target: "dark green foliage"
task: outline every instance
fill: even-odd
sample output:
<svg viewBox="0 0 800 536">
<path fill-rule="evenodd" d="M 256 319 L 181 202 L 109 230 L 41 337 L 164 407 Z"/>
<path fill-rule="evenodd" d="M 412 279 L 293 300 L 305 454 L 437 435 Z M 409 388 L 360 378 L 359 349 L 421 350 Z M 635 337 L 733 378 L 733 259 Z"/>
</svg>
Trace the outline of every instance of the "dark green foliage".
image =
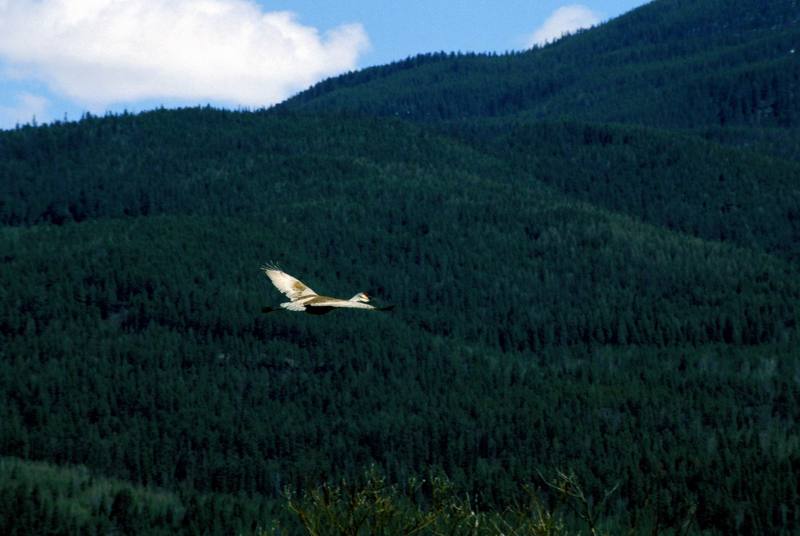
<svg viewBox="0 0 800 536">
<path fill-rule="evenodd" d="M 570 197 L 608 208 L 663 227 L 711 240 L 726 241 L 796 259 L 800 253 L 800 191 L 796 187 L 800 171 L 800 164 L 766 155 L 753 150 L 738 150 L 670 131 L 627 126 L 563 122 L 555 123 L 526 123 L 494 121 L 451 125 L 448 131 L 469 143 L 481 147 L 497 159 L 502 158 L 517 174 L 529 176 L 553 186 Z"/>
<path fill-rule="evenodd" d="M 63 223 L 96 218 L 186 213 L 202 216 L 297 213 L 296 203 L 313 214 L 313 199 L 351 210 L 391 211 L 390 220 L 428 195 L 438 213 L 437 202 L 457 189 L 486 190 L 491 202 L 506 204 L 508 191 L 525 190 L 528 196 L 553 198 L 545 183 L 569 196 L 697 237 L 758 248 L 790 258 L 800 255 L 800 192 L 794 187 L 800 164 L 751 152 L 736 151 L 692 136 L 651 129 L 580 123 L 477 122 L 451 125 L 437 133 L 395 121 L 347 120 L 276 114 L 249 114 L 197 109 L 87 120 L 79 124 L 22 129 L 0 137 L 0 171 L 9 178 L 0 188 L 0 217 L 5 224 Z M 68 155 L 73 164 L 66 166 L 59 155 Z M 514 206 L 503 206 L 499 212 L 514 210 Z M 409 219 L 406 214 L 395 225 Z"/>
<path fill-rule="evenodd" d="M 5 535 L 42 534 L 155 534 L 159 535 L 190 534 L 256 534 L 265 517 L 285 518 L 284 524 L 291 529 L 291 520 L 284 508 L 259 498 L 239 496 L 200 494 L 190 490 L 171 492 L 161 489 L 136 486 L 121 481 L 99 477 L 85 467 L 59 467 L 44 463 L 24 461 L 6 457 L 0 459 L 0 532 Z"/>
<path fill-rule="evenodd" d="M 0 138 L 0 221 L 7 225 L 78 222 L 95 218 L 155 215 L 159 214 L 232 215 L 257 212 L 279 216 L 283 202 L 320 202 L 334 195 L 350 206 L 364 188 L 376 193 L 388 180 L 396 189 L 427 186 L 413 176 L 433 169 L 452 185 L 467 180 L 487 182 L 501 173 L 493 169 L 495 162 L 471 148 L 411 125 L 381 120 L 343 121 L 332 118 L 301 118 L 293 115 L 229 112 L 206 109 L 189 109 L 178 111 L 160 111 L 134 116 L 113 116 L 102 119 L 91 118 L 75 124 L 56 125 L 5 132 Z M 391 192 L 382 192 L 380 198 L 360 198 L 362 208 L 378 210 Z M 381 185 L 369 186 L 378 179 Z"/>
<path fill-rule="evenodd" d="M 721 15 L 719 3 L 662 0 L 599 28 L 527 53 L 503 56 L 426 56 L 328 81 L 276 110 L 252 113 L 194 109 L 84 119 L 77 123 L 19 128 L 0 137 L 0 455 L 83 466 L 126 481 L 93 492 L 83 476 L 57 476 L 57 469 L 9 469 L 2 477 L 4 532 L 123 533 L 248 533 L 269 525 L 287 485 L 302 497 L 378 466 L 393 501 L 409 478 L 435 471 L 483 511 L 507 512 L 528 498 L 520 484 L 539 482 L 540 521 L 569 497 L 576 511 L 563 519 L 567 531 L 595 525 L 609 531 L 795 534 L 800 528 L 799 472 L 800 208 L 797 121 L 797 62 L 785 56 L 797 33 L 797 2 L 737 2 L 736 16 Z M 257 267 L 273 260 L 317 290 L 345 297 L 364 289 L 395 310 L 385 315 L 340 311 L 322 317 L 260 312 L 282 299 Z M 432 495 L 422 492 L 417 511 L 425 513 Z M 167 489 L 160 499 L 135 485 Z"/>
<path fill-rule="evenodd" d="M 693 2 L 682 0 L 657 0 L 595 29 L 544 47 L 503 56 L 475 54 L 432 54 L 328 80 L 281 104 L 281 108 L 391 116 L 427 121 L 519 115 L 535 118 L 575 118 L 677 127 L 748 125 L 798 127 L 800 63 L 794 53 L 800 34 L 800 4 L 795 0 L 752 0 Z"/>
<path fill-rule="evenodd" d="M 652 508 L 647 500 L 659 489 L 667 523 L 681 521 L 694 496 L 705 498 L 697 514 L 702 526 L 736 530 L 735 518 L 724 512 L 732 498 L 751 505 L 746 512 L 764 525 L 771 505 L 795 519 L 793 484 L 779 475 L 797 469 L 795 404 L 797 284 L 788 265 L 752 253 L 678 238 L 598 213 L 561 209 L 547 211 L 542 236 L 499 257 L 487 256 L 479 234 L 466 233 L 464 246 L 451 249 L 451 263 L 434 268 L 413 258 L 393 262 L 377 241 L 320 227 L 225 219 L 207 225 L 202 219 L 146 218 L 5 230 L 3 248 L 14 260 L 4 264 L 3 360 L 0 447 L 5 453 L 60 462 L 87 463 L 108 474 L 166 487 L 186 484 L 213 492 L 248 491 L 275 497 L 286 483 L 297 487 L 349 473 L 374 460 L 395 480 L 433 464 L 487 503 L 501 505 L 513 500 L 517 481 L 532 477 L 537 469 L 579 461 L 591 490 L 624 477 L 620 495 L 635 510 Z M 357 273 L 399 307 L 391 316 L 367 317 L 344 313 L 321 318 L 260 315 L 260 305 L 272 292 L 256 268 L 264 252 L 316 240 L 345 253 L 324 266 L 297 257 L 309 285 L 341 292 L 358 287 Z M 424 241 L 397 241 L 421 259 L 437 259 Z M 505 301 L 508 291 L 541 305 L 533 310 Z M 536 285 L 495 286 L 491 273 L 508 282 L 537 281 Z M 443 242 L 436 223 L 429 231 L 431 249 Z M 756 345 L 753 349 L 708 345 L 714 341 Z M 456 275 L 447 266 L 475 266 Z M 515 225 L 503 224 L 514 245 Z"/>
</svg>

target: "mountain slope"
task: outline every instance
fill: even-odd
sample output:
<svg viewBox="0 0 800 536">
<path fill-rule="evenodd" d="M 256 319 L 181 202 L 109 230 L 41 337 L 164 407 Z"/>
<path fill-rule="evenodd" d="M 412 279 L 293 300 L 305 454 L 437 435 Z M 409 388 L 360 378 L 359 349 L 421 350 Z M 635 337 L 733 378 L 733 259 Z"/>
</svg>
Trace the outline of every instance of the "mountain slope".
<svg viewBox="0 0 800 536">
<path fill-rule="evenodd" d="M 632 122 L 656 126 L 687 127 L 734 125 L 798 127 L 800 64 L 793 52 L 800 38 L 800 5 L 796 0 L 716 2 L 687 2 L 680 0 L 659 0 L 642 7 L 601 26 L 531 51 L 506 55 L 436 55 L 420 57 L 327 80 L 278 106 L 285 109 L 395 116 L 424 121 L 524 114 L 528 117 L 557 119 L 567 117 L 598 121 Z"/>
<path fill-rule="evenodd" d="M 541 123 L 486 121 L 452 125 L 436 131 L 394 120 L 315 117 L 286 113 L 248 114 L 196 109 L 89 120 L 78 124 L 26 129 L 0 135 L 0 173 L 9 178 L 0 185 L 0 222 L 11 225 L 81 221 L 93 218 L 166 214 L 233 215 L 282 209 L 275 199 L 317 199 L 361 197 L 363 206 L 377 212 L 391 208 L 417 189 L 444 188 L 451 192 L 462 185 L 493 190 L 529 189 L 604 207 L 640 220 L 709 240 L 726 241 L 796 260 L 800 254 L 800 194 L 794 178 L 800 176 L 800 164 L 747 151 L 728 150 L 715 143 L 664 130 L 571 122 Z M 435 176 L 437 181 L 413 177 L 420 174 Z M 387 174 L 404 177 L 386 183 Z"/>
<path fill-rule="evenodd" d="M 59 223 L 96 218 L 170 213 L 231 215 L 265 210 L 263 205 L 285 196 L 293 199 L 306 193 L 323 201 L 328 193 L 356 195 L 362 184 L 397 168 L 412 176 L 416 170 L 433 169 L 455 182 L 466 176 L 479 178 L 488 186 L 493 178 L 498 178 L 503 165 L 467 146 L 409 124 L 372 119 L 344 122 L 334 118 L 228 112 L 206 109 L 185 109 L 87 120 L 80 123 L 21 129 L 0 134 L 0 171 L 6 179 L 0 185 L 0 222 L 12 225 L 46 222 Z M 364 199 L 364 206 L 380 207 L 380 199 Z"/>
<path fill-rule="evenodd" d="M 520 283 L 517 298 L 524 303 L 556 303 L 563 290 L 580 310 L 567 315 L 588 320 L 575 340 L 588 340 L 597 328 L 588 318 L 597 301 L 617 303 L 624 285 L 626 300 L 612 308 L 629 310 L 633 294 L 656 308 L 647 317 L 681 306 L 671 301 L 688 291 L 692 281 L 733 289 L 751 288 L 745 280 L 721 282 L 730 264 L 742 275 L 774 262 L 778 274 L 789 269 L 757 251 L 776 249 L 782 236 L 762 220 L 765 213 L 777 226 L 798 207 L 782 167 L 754 176 L 747 174 L 762 163 L 709 145 L 696 147 L 644 131 L 554 124 L 547 130 L 525 128 L 492 137 L 495 144 L 481 153 L 466 145 L 410 125 L 367 120 L 346 122 L 290 116 L 234 114 L 203 110 L 185 110 L 10 133 L 5 150 L 12 153 L 23 146 L 28 156 L 4 161 L 16 180 L 7 182 L 6 223 L 67 224 L 74 221 L 116 227 L 120 217 L 136 216 L 136 226 L 148 229 L 147 217 L 172 215 L 182 218 L 155 219 L 153 226 L 195 225 L 199 233 L 204 221 L 253 226 L 247 233 L 261 245 L 270 236 L 269 255 L 294 259 L 299 268 L 313 268 L 318 255 L 343 271 L 348 263 L 369 275 L 371 265 L 384 267 L 369 279 L 382 288 L 402 289 L 386 298 L 415 304 L 419 318 L 425 318 L 424 296 L 444 308 L 456 308 L 455 316 L 433 318 L 428 322 L 468 326 L 483 333 L 487 325 L 466 313 L 472 306 L 502 318 L 515 304 L 502 300 L 501 290 L 481 283 L 487 272 L 504 281 L 535 279 L 535 287 Z M 696 225 L 700 236 L 723 232 L 756 250 L 734 249 L 711 242 L 697 242 L 575 201 L 575 197 L 615 204 L 683 232 Z M 694 265 L 678 268 L 687 278 L 674 293 L 648 284 L 654 273 L 665 282 L 686 258 Z M 756 343 L 781 337 L 778 325 L 794 317 L 767 317 L 768 331 L 745 336 Z M 729 165 L 709 168 L 706 183 L 699 180 L 697 165 L 689 179 L 683 176 L 693 160 L 706 157 Z M 127 282 L 112 303 L 129 299 L 129 292 L 145 283 Z M 581 273 L 566 287 L 547 273 Z M 724 323 L 724 307 L 707 319 L 688 322 Z M 47 225 L 26 231 L 7 228 L 15 240 Z M 540 329 L 558 315 L 555 311 L 536 321 Z M 506 147 L 525 160 L 501 159 Z M 478 338 L 495 343 L 499 335 L 490 330 Z M 722 340 L 722 334 L 702 325 L 699 332 L 714 332 L 710 340 Z M 66 243 L 91 243 L 88 237 L 70 236 Z M 668 249 L 682 252 L 668 255 L 662 266 L 656 262 Z M 413 289 L 412 280 L 439 282 Z M 673 191 L 656 189 L 659 181 L 672 184 Z M 74 166 L 64 166 L 61 150 L 68 154 Z M 718 169 L 730 174 L 722 189 Z M 600 325 L 601 332 L 612 333 L 616 326 Z M 248 250 L 253 247 L 232 237 L 231 241 Z M 389 275 L 392 265 L 407 275 Z M 756 303 L 747 318 L 758 318 Z M 251 258 L 253 267 L 269 259 Z M 696 198 L 711 206 L 704 212 Z M 164 288 L 165 281 L 145 286 Z M 614 322 L 610 310 L 603 322 Z M 783 302 L 791 294 L 774 296 Z M 649 334 L 641 342 L 656 342 Z"/>
<path fill-rule="evenodd" d="M 143 483 L 227 493 L 249 492 L 276 498 L 285 483 L 301 488 L 325 479 L 358 474 L 365 464 L 378 463 L 395 482 L 432 466 L 441 467 L 462 487 L 501 507 L 516 500 L 517 485 L 543 466 L 575 465 L 594 494 L 626 474 L 624 498 L 631 509 L 645 516 L 653 489 L 660 489 L 677 524 L 691 507 L 690 492 L 703 494 L 702 527 L 731 533 L 737 527 L 725 508 L 753 493 L 746 467 L 757 467 L 773 485 L 747 512 L 748 523 L 764 524 L 768 503 L 791 504 L 795 495 L 778 475 L 795 462 L 790 446 L 797 432 L 792 374 L 795 366 L 800 278 L 795 265 L 757 250 L 693 238 L 576 201 L 494 156 L 416 126 L 399 123 L 185 110 L 89 121 L 8 133 L 6 168 L 20 170 L 5 206 L 32 217 L 1 228 L 0 378 L 0 452 L 28 459 L 89 464 L 103 473 Z M 260 313 L 260 306 L 280 300 L 257 267 L 272 259 L 316 289 L 338 295 L 363 290 L 397 306 L 392 315 L 332 314 L 322 318 Z M 741 468 L 731 477 L 726 447 L 697 455 L 697 446 L 716 434 L 735 447 Z M 723 478 L 734 478 L 739 490 L 716 498 L 713 491 Z M 647 464 L 684 467 L 683 473 L 640 471 Z M 53 202 L 67 209 L 60 220 L 42 216 Z M 650 442 L 671 429 L 669 446 Z M 623 520 L 630 510 L 620 505 L 613 514 Z M 753 411 L 765 417 L 756 424 L 748 420 Z M 752 429 L 772 439 L 758 443 Z M 555 154 L 553 171 L 566 159 Z M 676 388 L 693 394 L 676 398 Z"/>
<path fill-rule="evenodd" d="M 800 164 L 766 155 L 758 151 L 730 148 L 683 133 L 660 129 L 592 123 L 481 121 L 463 125 L 452 125 L 447 129 L 452 135 L 500 160 L 519 175 L 528 176 L 555 188 L 567 196 L 631 216 L 636 219 L 706 239 L 727 242 L 758 249 L 796 260 L 800 254 L 800 191 L 797 187 Z"/>
</svg>

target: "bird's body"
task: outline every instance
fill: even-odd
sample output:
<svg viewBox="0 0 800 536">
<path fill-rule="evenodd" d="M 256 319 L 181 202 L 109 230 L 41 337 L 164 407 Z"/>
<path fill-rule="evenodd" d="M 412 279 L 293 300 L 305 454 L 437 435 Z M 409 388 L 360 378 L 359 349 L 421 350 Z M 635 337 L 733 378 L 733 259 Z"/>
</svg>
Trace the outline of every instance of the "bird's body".
<svg viewBox="0 0 800 536">
<path fill-rule="evenodd" d="M 373 310 L 381 311 L 391 309 L 391 307 L 385 307 L 379 308 L 369 304 L 369 296 L 362 291 L 348 300 L 320 295 L 297 279 L 274 266 L 268 265 L 261 268 L 276 288 L 290 300 L 280 304 L 281 309 L 318 315 L 327 313 L 336 308 L 343 308 Z M 278 309 L 270 307 L 265 307 L 263 312 L 270 312 Z"/>
</svg>

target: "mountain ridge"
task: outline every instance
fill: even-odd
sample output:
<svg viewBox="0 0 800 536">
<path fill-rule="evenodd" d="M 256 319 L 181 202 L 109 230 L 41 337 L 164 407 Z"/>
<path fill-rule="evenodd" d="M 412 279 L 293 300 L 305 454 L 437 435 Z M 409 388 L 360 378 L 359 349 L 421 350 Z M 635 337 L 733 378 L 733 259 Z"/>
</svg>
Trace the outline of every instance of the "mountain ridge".
<svg viewBox="0 0 800 536">
<path fill-rule="evenodd" d="M 739 0 L 734 7 L 723 2 L 686 3 L 678 0 L 663 0 L 650 3 L 600 26 L 533 50 L 505 55 L 449 54 L 424 55 L 383 67 L 377 67 L 329 79 L 283 102 L 275 108 L 402 117 L 422 121 L 528 113 L 534 118 L 622 121 L 695 127 L 722 124 L 735 124 L 797 126 L 798 110 L 797 92 L 775 93 L 770 85 L 774 79 L 785 89 L 800 85 L 800 68 L 792 53 L 800 35 L 800 7 L 795 0 L 784 0 L 766 5 L 755 0 Z M 708 32 L 708 25 L 719 26 L 720 11 L 737 13 L 737 17 L 727 17 L 721 26 L 739 33 Z M 628 72 L 631 63 L 653 63 L 653 72 L 642 77 L 643 70 Z M 725 59 L 720 70 L 720 60 L 705 56 L 705 51 L 717 48 Z M 657 64 L 666 60 L 677 62 L 672 74 Z M 694 29 L 685 12 L 690 5 L 698 25 Z M 700 74 L 701 83 L 682 83 L 682 79 Z M 627 103 L 620 107 L 597 105 L 605 101 L 621 101 Z M 731 62 L 744 70 L 732 79 Z M 709 73 L 718 71 L 719 80 L 708 83 Z M 742 13 L 760 13 L 760 17 L 738 17 Z M 759 95 L 754 102 L 746 102 L 752 93 Z M 769 113 L 759 115 L 755 112 L 772 107 Z"/>
</svg>

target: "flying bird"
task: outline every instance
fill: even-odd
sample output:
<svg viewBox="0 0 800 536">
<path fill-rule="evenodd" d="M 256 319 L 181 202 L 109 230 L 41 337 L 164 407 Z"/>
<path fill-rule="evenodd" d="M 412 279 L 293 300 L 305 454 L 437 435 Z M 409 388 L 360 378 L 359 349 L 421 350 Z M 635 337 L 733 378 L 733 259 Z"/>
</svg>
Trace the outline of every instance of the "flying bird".
<svg viewBox="0 0 800 536">
<path fill-rule="evenodd" d="M 261 268 L 274 286 L 291 301 L 278 304 L 281 309 L 318 315 L 327 313 L 336 308 L 346 308 L 385 311 L 391 310 L 394 306 L 376 307 L 368 303 L 371 298 L 364 292 L 360 292 L 348 300 L 320 295 L 299 280 L 273 265 L 266 265 Z M 266 313 L 281 310 L 276 307 L 263 307 L 262 311 Z"/>
</svg>

